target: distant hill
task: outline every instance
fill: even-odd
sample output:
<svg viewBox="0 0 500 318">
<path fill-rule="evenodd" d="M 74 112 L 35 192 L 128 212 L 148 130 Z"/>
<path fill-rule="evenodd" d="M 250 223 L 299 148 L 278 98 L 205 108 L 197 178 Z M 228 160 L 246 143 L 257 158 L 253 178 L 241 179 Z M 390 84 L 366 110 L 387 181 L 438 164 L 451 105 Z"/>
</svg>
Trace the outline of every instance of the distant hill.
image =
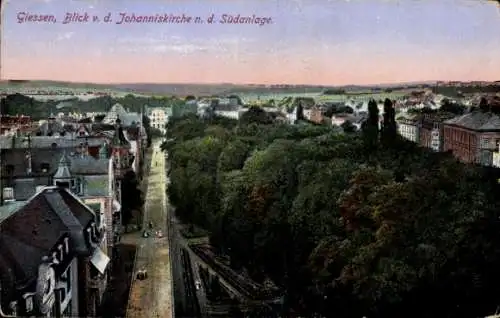
<svg viewBox="0 0 500 318">
<path fill-rule="evenodd" d="M 175 84 L 139 83 L 136 84 L 132 83 L 130 84 L 115 84 L 114 87 L 140 93 L 149 93 L 165 95 L 177 95 L 181 96 L 192 95 L 198 96 L 203 95 L 218 95 L 238 87 L 244 87 L 231 84 Z"/>
<path fill-rule="evenodd" d="M 12 88 L 18 86 L 37 88 L 53 88 L 110 90 L 123 92 L 164 95 L 170 95 L 185 96 L 189 95 L 202 96 L 237 94 L 292 94 L 315 93 L 321 93 L 328 89 L 340 89 L 349 92 L 356 92 L 383 89 L 390 89 L 399 90 L 419 88 L 426 86 L 433 86 L 437 81 L 428 81 L 386 84 L 360 85 L 327 86 L 317 85 L 269 85 L 249 84 L 245 85 L 241 84 L 222 83 L 218 84 L 205 84 L 167 83 L 163 84 L 157 83 L 125 83 L 107 84 L 79 83 L 55 81 L 10 80 L 8 81 L 0 81 L 0 88 L 5 87 Z"/>
<path fill-rule="evenodd" d="M 0 82 L 0 87 L 4 87 L 9 86 L 9 87 L 20 86 L 24 86 L 37 88 L 38 87 L 42 88 L 43 87 L 51 87 L 72 88 L 97 88 L 104 89 L 106 88 L 111 89 L 116 87 L 113 85 L 104 84 L 84 83 L 67 82 L 57 81 L 48 81 L 44 80 L 42 81 L 20 80 L 4 80 Z"/>
</svg>

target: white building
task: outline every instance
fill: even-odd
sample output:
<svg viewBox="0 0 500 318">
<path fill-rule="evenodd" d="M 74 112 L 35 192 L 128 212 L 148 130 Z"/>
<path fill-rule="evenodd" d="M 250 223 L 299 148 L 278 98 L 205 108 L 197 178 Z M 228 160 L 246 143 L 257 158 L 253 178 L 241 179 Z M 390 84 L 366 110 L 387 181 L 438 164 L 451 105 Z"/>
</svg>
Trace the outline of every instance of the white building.
<svg viewBox="0 0 500 318">
<path fill-rule="evenodd" d="M 150 124 L 152 128 L 155 128 L 159 130 L 164 134 L 166 133 L 166 125 L 168 122 L 170 115 L 171 117 L 171 112 L 169 108 L 166 108 L 156 107 L 154 108 L 148 108 L 148 116 L 150 119 Z"/>
<path fill-rule="evenodd" d="M 121 123 L 125 128 L 133 124 L 142 125 L 142 114 L 134 112 L 128 112 L 122 105 L 117 103 L 113 105 L 104 118 L 102 122 L 108 124 L 114 125 L 118 117 L 121 121 Z"/>
<path fill-rule="evenodd" d="M 492 157 L 492 166 L 495 167 L 499 167 L 500 169 L 500 154 L 499 147 L 497 144 L 497 148 L 496 151 L 493 152 Z"/>
<path fill-rule="evenodd" d="M 413 142 L 418 143 L 419 137 L 419 131 L 417 123 L 415 120 L 406 118 L 401 118 L 403 119 L 398 120 L 398 133 L 404 138 Z"/>
</svg>

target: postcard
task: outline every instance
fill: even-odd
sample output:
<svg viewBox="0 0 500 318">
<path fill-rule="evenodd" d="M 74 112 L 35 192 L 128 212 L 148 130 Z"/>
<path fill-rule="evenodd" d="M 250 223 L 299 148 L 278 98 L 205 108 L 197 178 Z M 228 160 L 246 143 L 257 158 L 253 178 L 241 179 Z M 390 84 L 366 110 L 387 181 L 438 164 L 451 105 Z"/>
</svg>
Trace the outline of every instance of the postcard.
<svg viewBox="0 0 500 318">
<path fill-rule="evenodd" d="M 500 1 L 469 0 L 1 0 L 0 27 L 0 317 L 308 317 L 341 318 L 500 317 L 500 213 Z"/>
</svg>

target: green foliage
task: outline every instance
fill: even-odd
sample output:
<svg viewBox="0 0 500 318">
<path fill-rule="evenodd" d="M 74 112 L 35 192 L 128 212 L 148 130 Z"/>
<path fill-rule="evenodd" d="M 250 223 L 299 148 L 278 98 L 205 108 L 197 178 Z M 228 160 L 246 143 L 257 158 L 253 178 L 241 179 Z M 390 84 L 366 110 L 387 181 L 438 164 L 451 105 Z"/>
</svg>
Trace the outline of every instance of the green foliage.
<svg viewBox="0 0 500 318">
<path fill-rule="evenodd" d="M 296 108 L 296 119 L 297 121 L 306 119 L 305 118 L 304 113 L 303 103 L 299 103 Z"/>
<path fill-rule="evenodd" d="M 443 112 L 447 112 L 452 113 L 457 115 L 461 115 L 465 113 L 466 107 L 462 105 L 455 103 L 453 103 L 449 100 L 445 98 L 441 103 L 440 109 L 439 110 Z"/>
<path fill-rule="evenodd" d="M 245 124 L 255 123 L 258 124 L 268 124 L 272 123 L 272 119 L 268 113 L 266 111 L 259 107 L 255 106 L 251 106 L 241 117 L 240 119 L 240 123 Z"/>
<path fill-rule="evenodd" d="M 237 103 L 237 105 L 244 105 L 244 104 L 241 98 L 237 95 L 229 95 L 228 98 L 231 99 L 235 99 Z"/>
<path fill-rule="evenodd" d="M 40 101 L 21 94 L 12 94 L 5 97 L 5 114 L 11 115 L 22 114 L 30 116 L 36 119 L 40 119 L 47 118 L 51 113 L 55 113 L 63 111 L 96 112 L 104 112 L 109 110 L 115 103 L 119 103 L 131 112 L 141 113 L 146 105 L 153 107 L 172 107 L 175 105 L 184 105 L 184 101 L 175 97 L 164 97 L 160 98 L 150 97 L 142 97 L 129 94 L 120 98 L 115 98 L 108 96 L 103 96 L 87 100 L 81 100 L 76 98 L 69 100 L 63 108 L 59 108 L 61 101 L 52 100 L 46 101 Z"/>
<path fill-rule="evenodd" d="M 345 133 L 352 133 L 356 131 L 356 126 L 349 121 L 345 121 L 345 122 L 341 124 L 341 127 Z"/>
<path fill-rule="evenodd" d="M 500 258 L 500 225 L 498 221 L 497 174 L 486 172 L 477 167 L 461 165 L 446 154 L 436 154 L 394 137 L 386 148 L 378 144 L 378 106 L 370 101 L 370 113 L 361 133 L 337 134 L 327 126 L 264 124 L 258 119 L 243 123 L 215 118 L 211 121 L 203 121 L 191 116 L 168 123 L 170 142 L 165 144 L 171 168 L 169 196 L 181 220 L 204 228 L 210 232 L 210 241 L 219 251 L 229 254 L 233 268 L 244 267 L 257 282 L 267 277 L 286 290 L 285 311 L 292 308 L 302 316 L 369 317 L 468 317 L 478 316 L 494 310 L 497 300 Z M 388 101 L 386 124 L 394 118 Z M 384 138 L 390 135 L 392 127 L 384 128 Z"/>
<path fill-rule="evenodd" d="M 144 203 L 143 194 L 139 187 L 139 183 L 137 179 L 136 175 L 133 171 L 129 171 L 125 174 L 121 183 L 122 209 L 122 221 L 123 225 L 128 225 L 133 216 L 133 212 L 141 209 Z"/>
<path fill-rule="evenodd" d="M 371 99 L 368 104 L 368 119 L 363 123 L 362 130 L 363 138 L 365 146 L 367 153 L 369 153 L 376 149 L 378 144 L 379 128 L 379 110 L 377 104 L 375 100 Z"/>
<path fill-rule="evenodd" d="M 343 89 L 327 89 L 323 91 L 323 95 L 342 95 L 346 94 L 346 91 Z"/>
<path fill-rule="evenodd" d="M 397 126 L 395 118 L 395 110 L 393 106 L 393 102 L 389 99 L 385 99 L 384 104 L 384 116 L 383 114 L 384 119 L 382 128 L 381 133 L 381 141 L 384 146 L 389 147 L 393 147 L 397 136 Z"/>
</svg>

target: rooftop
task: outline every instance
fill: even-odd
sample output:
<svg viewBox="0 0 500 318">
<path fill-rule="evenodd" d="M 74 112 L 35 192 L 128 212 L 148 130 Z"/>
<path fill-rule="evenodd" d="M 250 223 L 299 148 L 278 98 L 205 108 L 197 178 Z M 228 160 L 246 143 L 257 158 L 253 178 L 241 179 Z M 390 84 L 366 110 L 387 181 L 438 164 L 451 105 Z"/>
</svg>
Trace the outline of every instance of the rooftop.
<svg viewBox="0 0 500 318">
<path fill-rule="evenodd" d="M 90 253 L 89 248 L 83 236 L 83 231 L 95 218 L 94 213 L 73 195 L 63 188 L 47 187 L 21 206 L 0 223 L 0 265 L 2 273 L 9 273 L 8 278 L 9 282 L 18 286 L 24 286 L 36 278 L 39 265 L 43 256 L 47 255 L 66 235 L 70 238 L 70 249 L 77 253 Z M 5 275 L 1 280 L 5 283 Z"/>
<path fill-rule="evenodd" d="M 4 202 L 4 203 L 0 208 L 0 223 L 14 213 L 21 209 L 21 207 L 25 205 L 27 201 L 17 201 L 13 202 Z"/>
<path fill-rule="evenodd" d="M 109 159 L 97 159 L 89 155 L 84 155 L 74 152 L 70 152 L 68 156 L 70 172 L 75 175 L 100 175 L 107 174 L 109 170 Z M 57 170 L 61 156 L 65 149 L 31 149 L 31 165 L 32 175 L 53 175 Z M 27 171 L 30 164 L 27 155 L 26 149 L 8 149 L 3 151 L 3 160 L 7 163 L 7 167 L 11 167 L 13 176 L 28 176 Z"/>
<path fill-rule="evenodd" d="M 99 146 L 105 141 L 101 138 L 72 138 L 56 136 L 32 136 L 28 137 L 10 136 L 0 136 L 0 149 L 10 149 L 17 148 L 15 149 L 40 148 L 69 148 L 78 146 L 81 143 L 88 143 L 89 147 L 93 147 Z"/>
<path fill-rule="evenodd" d="M 500 131 L 500 117 L 497 115 L 489 112 L 476 111 L 469 113 L 444 121 L 444 124 L 457 126 L 476 131 Z"/>
</svg>

